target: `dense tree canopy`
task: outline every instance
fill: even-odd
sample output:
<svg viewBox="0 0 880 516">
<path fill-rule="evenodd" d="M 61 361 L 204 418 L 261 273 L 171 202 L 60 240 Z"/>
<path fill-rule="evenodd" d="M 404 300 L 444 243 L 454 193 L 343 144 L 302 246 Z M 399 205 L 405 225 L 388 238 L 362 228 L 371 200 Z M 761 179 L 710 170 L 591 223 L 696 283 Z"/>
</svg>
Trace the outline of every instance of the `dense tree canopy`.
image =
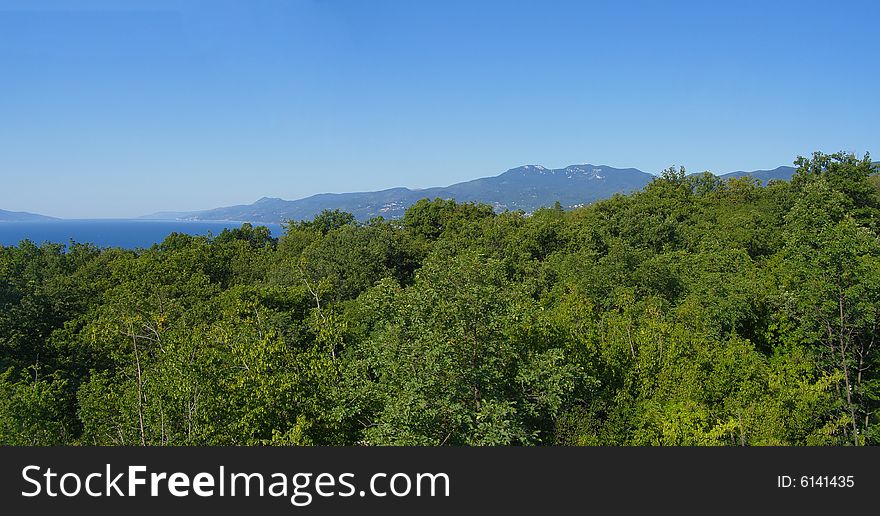
<svg viewBox="0 0 880 516">
<path fill-rule="evenodd" d="M 668 169 L 642 191 L 566 212 L 557 205 L 527 214 L 438 199 L 418 201 L 401 220 L 358 222 L 349 214 L 330 210 L 310 221 L 287 224 L 285 234 L 275 240 L 264 227 L 243 226 L 212 238 L 173 234 L 148 250 L 99 249 L 87 244 L 0 246 L 0 444 L 282 445 L 401 444 L 430 445 L 866 445 L 880 442 L 880 354 L 875 343 L 880 321 L 880 184 L 869 158 L 818 154 L 798 160 L 793 181 L 768 184 Z"/>
</svg>

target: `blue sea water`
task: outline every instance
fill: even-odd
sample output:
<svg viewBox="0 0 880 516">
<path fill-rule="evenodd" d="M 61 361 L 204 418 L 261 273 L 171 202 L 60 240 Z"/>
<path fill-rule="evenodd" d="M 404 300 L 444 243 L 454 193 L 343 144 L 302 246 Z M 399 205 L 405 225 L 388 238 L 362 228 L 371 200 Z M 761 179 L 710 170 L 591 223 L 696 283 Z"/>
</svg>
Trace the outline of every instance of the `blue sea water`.
<svg viewBox="0 0 880 516">
<path fill-rule="evenodd" d="M 79 243 L 90 243 L 99 247 L 146 248 L 160 242 L 172 232 L 184 233 L 194 235 L 218 235 L 225 228 L 239 228 L 243 223 L 230 221 L 171 221 L 128 219 L 96 219 L 92 220 L 59 220 L 28 222 L 0 222 L 0 245 L 8 246 L 17 245 L 23 240 L 27 239 L 39 244 L 46 242 L 69 244 L 73 241 Z M 257 224 L 253 226 L 263 225 L 269 227 L 272 237 L 277 237 L 284 233 L 280 224 Z"/>
</svg>

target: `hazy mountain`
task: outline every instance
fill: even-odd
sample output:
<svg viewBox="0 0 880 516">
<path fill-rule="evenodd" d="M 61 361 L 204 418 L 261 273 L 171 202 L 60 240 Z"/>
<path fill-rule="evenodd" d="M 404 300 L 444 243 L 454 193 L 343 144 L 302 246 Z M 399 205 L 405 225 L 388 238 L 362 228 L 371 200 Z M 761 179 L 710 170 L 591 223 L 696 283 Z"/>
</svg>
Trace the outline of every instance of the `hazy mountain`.
<svg viewBox="0 0 880 516">
<path fill-rule="evenodd" d="M 25 212 L 18 212 L 8 211 L 0 209 L 0 222 L 21 222 L 40 221 L 57 220 L 56 218 L 43 215 Z"/>
<path fill-rule="evenodd" d="M 746 176 L 750 176 L 759 179 L 765 185 L 771 180 L 790 180 L 796 170 L 794 167 L 786 166 L 781 166 L 771 170 L 741 171 L 733 172 L 719 176 L 722 178 L 728 178 Z M 874 167 L 880 166 L 880 162 L 873 162 Z"/>
<path fill-rule="evenodd" d="M 192 211 L 162 211 L 147 215 L 137 217 L 137 219 L 153 220 L 179 220 L 186 219 L 196 212 Z"/>
<path fill-rule="evenodd" d="M 760 180 L 765 186 L 771 179 L 784 180 L 790 180 L 796 169 L 794 167 L 786 166 L 781 166 L 771 170 L 743 171 L 737 171 L 719 176 L 722 178 L 730 178 L 746 176 L 750 176 Z"/>
<path fill-rule="evenodd" d="M 625 193 L 640 190 L 656 176 L 633 168 L 620 169 L 602 165 L 583 164 L 570 166 L 560 169 L 549 169 L 539 165 L 530 165 L 514 168 L 497 176 L 481 178 L 444 187 L 421 189 L 396 188 L 374 192 L 332 193 L 319 194 L 297 200 L 264 197 L 253 203 L 192 212 L 163 212 L 143 217 L 155 219 L 208 220 L 226 220 L 260 222 L 264 223 L 308 219 L 325 209 L 339 209 L 353 214 L 359 220 L 364 221 L 376 216 L 395 218 L 402 216 L 407 208 L 420 199 L 436 197 L 464 202 L 478 202 L 492 205 L 497 211 L 520 210 L 528 213 L 545 206 L 551 206 L 558 201 L 567 209 L 610 197 L 617 193 Z M 727 173 L 722 178 L 750 175 L 765 183 L 771 179 L 789 179 L 795 170 L 791 167 L 779 167 L 772 170 Z"/>
<path fill-rule="evenodd" d="M 477 179 L 444 187 L 421 189 L 395 188 L 381 191 L 315 195 L 302 199 L 290 201 L 277 198 L 262 198 L 252 204 L 226 207 L 187 213 L 158 213 L 145 217 L 159 219 L 228 220 L 262 222 L 309 219 L 324 209 L 338 209 L 352 213 L 361 221 L 377 216 L 392 218 L 401 217 L 407 208 L 420 199 L 436 197 L 464 202 L 480 202 L 492 205 L 498 210 L 522 210 L 529 213 L 540 207 L 553 205 L 557 201 L 567 208 L 610 197 L 615 193 L 625 193 L 641 189 L 652 179 L 652 175 L 632 168 L 624 169 L 586 164 L 571 166 L 561 169 L 550 169 L 537 165 L 528 165 L 509 170 L 497 176 Z"/>
</svg>

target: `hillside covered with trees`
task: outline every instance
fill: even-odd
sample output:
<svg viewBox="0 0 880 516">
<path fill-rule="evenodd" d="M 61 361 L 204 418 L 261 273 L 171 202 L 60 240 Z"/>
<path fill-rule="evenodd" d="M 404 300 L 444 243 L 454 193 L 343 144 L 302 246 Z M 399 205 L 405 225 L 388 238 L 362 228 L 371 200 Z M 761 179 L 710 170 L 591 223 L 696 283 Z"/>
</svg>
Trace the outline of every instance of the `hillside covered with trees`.
<svg viewBox="0 0 880 516">
<path fill-rule="evenodd" d="M 350 214 L 328 210 L 310 221 L 290 223 L 277 241 L 266 228 L 247 225 L 211 238 L 172 234 L 153 248 L 133 251 L 80 244 L 22 244 L 0 248 L 0 444 L 33 445 L 871 445 L 879 442 L 880 355 L 876 341 L 880 312 L 880 191 L 870 158 L 817 154 L 799 160 L 792 181 L 772 181 L 765 187 L 749 177 L 728 179 L 670 169 L 642 190 L 570 211 L 547 207 L 527 216 L 520 212 L 494 213 L 492 207 L 434 199 L 418 201 L 401 220 L 358 223 Z"/>
</svg>

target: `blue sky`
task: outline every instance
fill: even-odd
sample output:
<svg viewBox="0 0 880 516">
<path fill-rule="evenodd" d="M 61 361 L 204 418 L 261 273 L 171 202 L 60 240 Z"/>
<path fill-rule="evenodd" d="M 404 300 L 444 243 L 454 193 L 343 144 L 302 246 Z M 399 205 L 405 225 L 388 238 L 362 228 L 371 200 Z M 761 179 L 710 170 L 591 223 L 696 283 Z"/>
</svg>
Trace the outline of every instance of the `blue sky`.
<svg viewBox="0 0 880 516">
<path fill-rule="evenodd" d="M 68 217 L 131 217 L 162 210 L 188 210 L 251 202 L 262 196 L 298 198 L 317 193 L 444 185 L 499 173 L 523 163 L 559 167 L 578 162 L 657 171 L 675 164 L 691 172 L 773 168 L 816 150 L 880 154 L 880 79 L 879 2 L 752 2 L 518 1 L 198 0 L 0 0 L 0 208 Z"/>
</svg>

